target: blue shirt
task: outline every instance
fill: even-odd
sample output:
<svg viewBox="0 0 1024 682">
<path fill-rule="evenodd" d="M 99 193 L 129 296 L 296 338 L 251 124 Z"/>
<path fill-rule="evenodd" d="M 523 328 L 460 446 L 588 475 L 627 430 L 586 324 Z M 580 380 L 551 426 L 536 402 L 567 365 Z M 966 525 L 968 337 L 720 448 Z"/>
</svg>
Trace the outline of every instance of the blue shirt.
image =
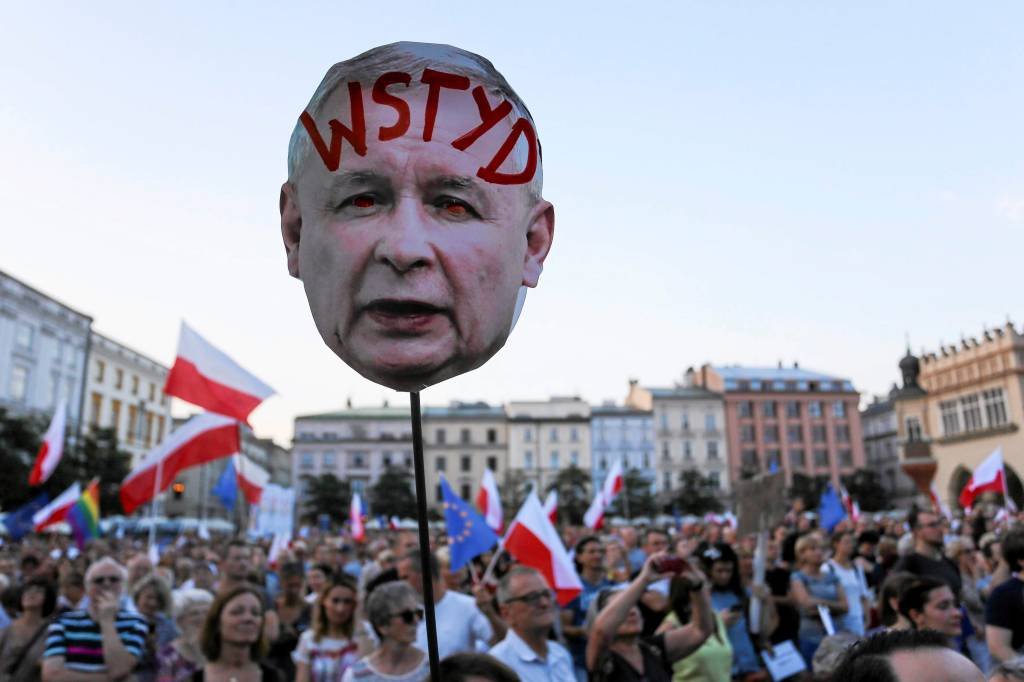
<svg viewBox="0 0 1024 682">
<path fill-rule="evenodd" d="M 733 675 L 743 674 L 760 670 L 760 664 L 755 650 L 748 633 L 745 611 L 741 610 L 739 619 L 727 628 L 728 637 L 733 650 L 733 662 L 732 671 Z M 736 605 L 743 606 L 743 600 L 731 591 L 724 591 L 712 590 L 711 595 L 712 606 L 716 613 Z"/>
<path fill-rule="evenodd" d="M 565 608 L 573 613 L 572 625 L 579 626 L 583 624 L 591 603 L 603 589 L 615 585 L 609 580 L 603 577 L 599 583 L 590 583 L 581 577 L 582 590 L 580 594 L 569 603 Z M 586 637 L 566 637 L 574 664 L 585 668 L 585 661 L 587 642 Z"/>
</svg>

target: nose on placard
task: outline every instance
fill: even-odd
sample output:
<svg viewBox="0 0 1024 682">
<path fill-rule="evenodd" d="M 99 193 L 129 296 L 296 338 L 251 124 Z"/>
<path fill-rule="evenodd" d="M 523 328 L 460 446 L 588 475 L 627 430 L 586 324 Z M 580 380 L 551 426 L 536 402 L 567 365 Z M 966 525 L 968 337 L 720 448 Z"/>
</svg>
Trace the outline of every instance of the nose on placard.
<svg viewBox="0 0 1024 682">
<path fill-rule="evenodd" d="M 428 264 L 434 260 L 434 252 L 429 240 L 427 225 L 423 215 L 418 211 L 406 209 L 397 212 L 393 220 L 383 227 L 376 249 L 377 258 L 400 272 L 405 272 L 414 268 Z"/>
</svg>

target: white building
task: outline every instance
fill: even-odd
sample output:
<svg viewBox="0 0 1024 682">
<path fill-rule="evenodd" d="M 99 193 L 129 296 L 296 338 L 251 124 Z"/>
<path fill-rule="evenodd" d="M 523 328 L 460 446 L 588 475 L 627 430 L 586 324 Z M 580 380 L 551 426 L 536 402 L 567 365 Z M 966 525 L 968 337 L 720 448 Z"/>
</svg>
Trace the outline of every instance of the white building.
<svg viewBox="0 0 1024 682">
<path fill-rule="evenodd" d="M 0 271 L 0 405 L 15 414 L 36 413 L 51 415 L 59 401 L 64 403 L 67 408 L 69 432 L 75 433 L 81 412 L 86 362 L 92 318 L 60 302 L 5 273 Z"/>
<path fill-rule="evenodd" d="M 86 390 L 86 417 L 88 426 L 102 428 L 114 428 L 120 448 L 132 454 L 131 467 L 137 465 L 149 450 L 163 440 L 171 427 L 170 400 L 162 391 L 169 370 L 166 366 L 108 337 L 93 331 Z"/>
<path fill-rule="evenodd" d="M 485 469 L 492 469 L 500 486 L 508 466 L 508 429 L 504 411 L 501 407 L 480 403 L 454 402 L 447 407 L 425 407 L 423 411 L 423 427 L 425 462 L 425 474 L 430 506 L 440 509 L 443 501 L 440 488 L 440 476 L 442 472 L 454 492 L 466 501 L 473 502 Z"/>
<path fill-rule="evenodd" d="M 292 479 L 301 500 L 304 477 L 332 473 L 340 479 L 349 481 L 353 490 L 365 498 L 365 492 L 389 466 L 407 467 L 412 472 L 412 438 L 409 407 L 385 407 L 379 408 L 350 408 L 336 412 L 298 416 L 295 420 L 292 454 Z"/>
<path fill-rule="evenodd" d="M 591 410 L 589 404 L 577 397 L 553 397 L 547 401 L 515 401 L 507 404 L 509 455 L 509 470 L 521 472 L 526 479 L 534 482 L 539 494 L 550 484 L 561 470 L 569 466 L 578 467 L 589 474 L 591 469 L 590 420 Z"/>
<path fill-rule="evenodd" d="M 602 485 L 608 471 L 616 460 L 620 460 L 623 472 L 633 469 L 639 470 L 646 476 L 655 492 L 656 473 L 653 467 L 655 446 L 653 424 L 651 411 L 605 403 L 591 409 L 591 445 L 592 449 L 591 464 L 593 483 L 597 488 Z"/>
</svg>

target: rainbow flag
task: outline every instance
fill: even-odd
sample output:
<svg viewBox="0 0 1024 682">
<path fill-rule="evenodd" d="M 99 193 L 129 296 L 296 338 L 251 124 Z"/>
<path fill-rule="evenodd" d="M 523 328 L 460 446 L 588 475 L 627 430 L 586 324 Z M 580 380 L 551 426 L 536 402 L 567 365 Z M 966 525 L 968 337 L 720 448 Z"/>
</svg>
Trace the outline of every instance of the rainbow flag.
<svg viewBox="0 0 1024 682">
<path fill-rule="evenodd" d="M 96 538 L 100 536 L 99 521 L 100 514 L 99 503 L 100 499 L 98 479 L 93 479 L 86 488 L 79 499 L 72 505 L 67 514 L 65 520 L 71 527 L 77 547 L 81 551 L 88 540 Z"/>
</svg>

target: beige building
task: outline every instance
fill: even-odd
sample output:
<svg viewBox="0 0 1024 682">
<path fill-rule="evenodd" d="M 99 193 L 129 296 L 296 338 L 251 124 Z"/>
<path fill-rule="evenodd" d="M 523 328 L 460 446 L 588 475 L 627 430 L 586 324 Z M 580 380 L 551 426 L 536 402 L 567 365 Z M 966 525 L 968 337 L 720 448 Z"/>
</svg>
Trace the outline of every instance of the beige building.
<svg viewBox="0 0 1024 682">
<path fill-rule="evenodd" d="M 473 403 L 454 402 L 446 407 L 425 407 L 423 411 L 424 464 L 429 506 L 440 511 L 443 501 L 440 486 L 440 474 L 444 475 L 455 494 L 473 504 L 485 469 L 492 469 L 501 488 L 508 465 L 508 430 L 504 411 L 501 407 L 479 402 Z"/>
<path fill-rule="evenodd" d="M 1018 472 L 1024 470 L 1024 436 L 1020 429 L 1024 416 L 1024 339 L 1010 322 L 1003 327 L 985 330 L 981 338 L 965 339 L 959 345 L 943 346 L 936 352 L 925 353 L 920 359 L 908 353 L 900 362 L 903 385 L 895 396 L 898 434 L 904 470 L 924 493 L 933 481 L 946 502 L 952 506 L 974 468 L 998 447 L 1002 447 L 1011 491 L 1019 488 Z"/>
<path fill-rule="evenodd" d="M 543 500 L 543 491 L 555 478 L 559 471 L 571 465 L 583 470 L 589 478 L 591 469 L 591 445 L 590 422 L 591 410 L 589 404 L 577 397 L 553 397 L 547 401 L 514 401 L 507 404 L 509 470 L 534 483 Z M 506 477 L 499 477 L 500 484 Z"/>
</svg>

